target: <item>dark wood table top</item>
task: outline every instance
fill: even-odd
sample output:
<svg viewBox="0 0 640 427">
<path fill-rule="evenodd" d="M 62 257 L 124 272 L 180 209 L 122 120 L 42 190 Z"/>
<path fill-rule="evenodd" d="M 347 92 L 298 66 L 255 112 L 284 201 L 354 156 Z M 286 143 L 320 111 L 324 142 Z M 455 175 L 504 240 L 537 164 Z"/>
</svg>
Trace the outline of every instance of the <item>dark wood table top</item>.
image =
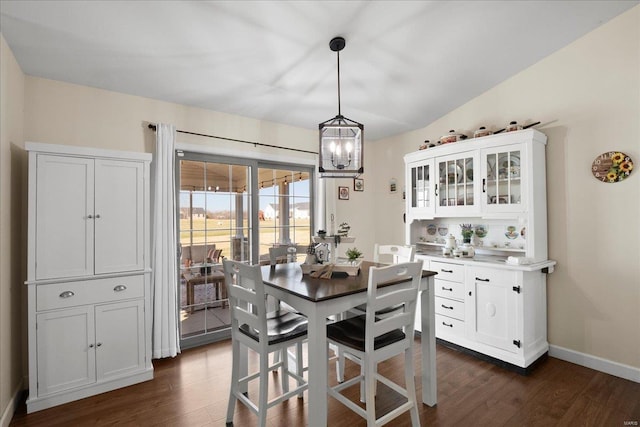
<svg viewBox="0 0 640 427">
<path fill-rule="evenodd" d="M 380 267 L 389 265 L 363 261 L 358 276 L 345 276 L 334 274 L 331 279 L 314 278 L 309 275 L 303 275 L 300 265 L 295 263 L 278 264 L 274 266 L 261 266 L 263 281 L 269 285 L 278 287 L 285 291 L 314 302 L 322 301 L 360 292 L 366 292 L 368 287 L 369 267 Z M 437 273 L 423 270 L 422 277 L 428 277 Z M 387 285 L 395 284 L 399 282 L 391 282 Z"/>
</svg>

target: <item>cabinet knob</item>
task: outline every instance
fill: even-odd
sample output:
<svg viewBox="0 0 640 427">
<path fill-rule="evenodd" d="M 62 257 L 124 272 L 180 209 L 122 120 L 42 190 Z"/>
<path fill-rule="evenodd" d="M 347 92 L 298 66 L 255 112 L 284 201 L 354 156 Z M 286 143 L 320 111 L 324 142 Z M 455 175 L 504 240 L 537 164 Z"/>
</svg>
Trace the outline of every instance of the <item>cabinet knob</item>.
<svg viewBox="0 0 640 427">
<path fill-rule="evenodd" d="M 99 342 L 95 345 L 98 347 L 99 347 L 103 344 L 100 342 Z"/>
<path fill-rule="evenodd" d="M 91 214 L 86 217 L 89 219 L 93 219 L 94 218 L 93 215 L 91 215 Z"/>
<path fill-rule="evenodd" d="M 94 348 L 94 344 L 89 344 L 89 348 Z"/>
<path fill-rule="evenodd" d="M 122 285 L 119 285 L 115 286 L 113 290 L 116 292 L 120 292 L 126 290 L 127 288 L 126 286 L 121 284 Z"/>
<path fill-rule="evenodd" d="M 70 291 L 64 291 L 58 296 L 61 298 L 69 298 L 75 295 L 74 292 Z"/>
<path fill-rule="evenodd" d="M 95 217 L 97 219 L 99 219 L 101 216 L 98 214 L 96 214 Z"/>
</svg>

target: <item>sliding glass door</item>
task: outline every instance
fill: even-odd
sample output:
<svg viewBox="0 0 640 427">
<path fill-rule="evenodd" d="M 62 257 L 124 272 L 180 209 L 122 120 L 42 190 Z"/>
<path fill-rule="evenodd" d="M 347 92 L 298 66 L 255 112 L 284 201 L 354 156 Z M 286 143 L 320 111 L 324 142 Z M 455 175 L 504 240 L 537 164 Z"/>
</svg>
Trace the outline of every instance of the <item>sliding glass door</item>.
<svg viewBox="0 0 640 427">
<path fill-rule="evenodd" d="M 269 264 L 268 247 L 281 244 L 308 245 L 311 237 L 312 217 L 313 168 L 185 152 L 177 155 L 177 172 L 179 193 L 177 210 L 179 243 L 179 290 L 181 346 L 185 348 L 229 337 L 229 311 L 221 260 L 227 258 L 254 264 Z"/>
</svg>

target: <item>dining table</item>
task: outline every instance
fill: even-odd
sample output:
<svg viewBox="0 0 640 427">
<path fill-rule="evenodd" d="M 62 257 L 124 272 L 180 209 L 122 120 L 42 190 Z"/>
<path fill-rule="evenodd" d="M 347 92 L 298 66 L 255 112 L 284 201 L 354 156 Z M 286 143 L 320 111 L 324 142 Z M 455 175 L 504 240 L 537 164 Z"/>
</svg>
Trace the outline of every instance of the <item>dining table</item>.
<svg viewBox="0 0 640 427">
<path fill-rule="evenodd" d="M 334 273 L 330 279 L 317 278 L 303 272 L 299 263 L 288 263 L 261 267 L 262 276 L 266 293 L 294 308 L 308 318 L 308 426 L 327 426 L 327 414 L 328 356 L 326 334 L 327 319 L 346 312 L 353 307 L 366 303 L 369 273 L 370 267 L 379 267 L 387 265 L 365 261 L 362 261 L 357 275 L 350 276 Z M 423 270 L 420 291 L 421 332 L 422 402 L 433 407 L 437 403 L 435 351 L 434 276 L 435 272 Z M 379 285 L 379 288 L 401 283 L 402 279 Z"/>
</svg>

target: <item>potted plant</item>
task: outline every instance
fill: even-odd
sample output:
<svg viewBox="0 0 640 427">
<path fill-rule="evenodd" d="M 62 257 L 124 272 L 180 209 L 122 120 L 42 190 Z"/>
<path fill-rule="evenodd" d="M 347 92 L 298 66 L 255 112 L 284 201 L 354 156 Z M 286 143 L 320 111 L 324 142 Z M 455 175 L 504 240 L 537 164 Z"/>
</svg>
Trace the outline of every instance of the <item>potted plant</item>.
<svg viewBox="0 0 640 427">
<path fill-rule="evenodd" d="M 462 237 L 463 237 L 463 243 L 470 244 L 473 234 L 474 233 L 472 224 L 460 224 Z"/>
<path fill-rule="evenodd" d="M 358 258 L 362 257 L 362 252 L 357 249 L 356 247 L 347 249 L 346 254 L 349 261 L 354 265 Z"/>
</svg>

